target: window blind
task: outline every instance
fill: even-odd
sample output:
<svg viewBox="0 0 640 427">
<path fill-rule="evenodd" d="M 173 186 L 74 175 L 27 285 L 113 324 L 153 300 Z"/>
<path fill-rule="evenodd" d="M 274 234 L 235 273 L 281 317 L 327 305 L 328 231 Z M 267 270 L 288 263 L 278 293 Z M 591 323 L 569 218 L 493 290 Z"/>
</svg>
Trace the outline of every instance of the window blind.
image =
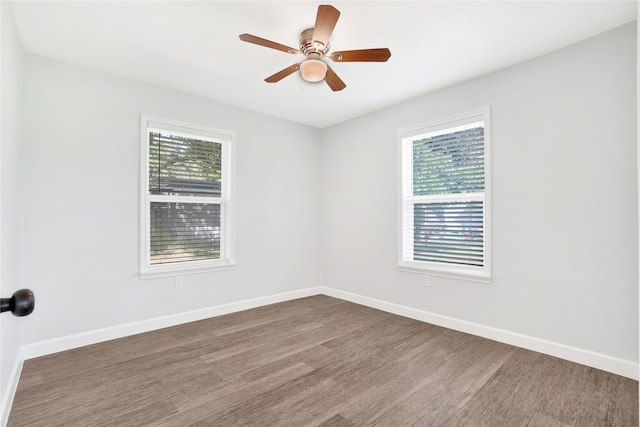
<svg viewBox="0 0 640 427">
<path fill-rule="evenodd" d="M 475 193 L 484 191 L 484 127 L 476 126 L 471 128 L 413 141 L 413 195 L 428 195 L 466 193 Z"/>
<path fill-rule="evenodd" d="M 149 131 L 149 190 L 150 198 L 149 264 L 154 265 L 216 259 L 220 259 L 221 237 L 221 200 L 211 204 L 211 198 L 221 198 L 222 156 L 222 145 L 214 141 L 164 132 Z M 194 201 L 181 199 L 175 202 L 159 201 L 153 196 L 192 197 Z"/>
<path fill-rule="evenodd" d="M 414 204 L 414 250 L 413 257 L 415 261 L 422 261 L 475 266 L 483 266 L 484 262 L 483 255 L 484 238 L 483 233 L 483 202 L 420 203 Z"/>
<path fill-rule="evenodd" d="M 215 259 L 220 257 L 221 238 L 220 229 L 220 204 L 151 202 L 150 211 L 150 265 L 170 263 Z"/>
<path fill-rule="evenodd" d="M 413 205 L 413 260 L 440 263 L 482 267 L 484 263 L 483 251 L 484 247 L 483 212 L 483 200 L 465 200 L 465 194 L 476 194 L 484 192 L 484 125 L 474 124 L 465 128 L 433 135 L 413 140 L 412 149 L 412 196 L 422 196 Z M 448 201 L 443 201 L 443 196 L 447 196 Z"/>
<path fill-rule="evenodd" d="M 191 138 L 160 132 L 149 132 L 149 188 L 150 194 L 159 195 L 173 195 L 221 197 L 222 156 L 221 144 L 207 140 Z"/>
</svg>

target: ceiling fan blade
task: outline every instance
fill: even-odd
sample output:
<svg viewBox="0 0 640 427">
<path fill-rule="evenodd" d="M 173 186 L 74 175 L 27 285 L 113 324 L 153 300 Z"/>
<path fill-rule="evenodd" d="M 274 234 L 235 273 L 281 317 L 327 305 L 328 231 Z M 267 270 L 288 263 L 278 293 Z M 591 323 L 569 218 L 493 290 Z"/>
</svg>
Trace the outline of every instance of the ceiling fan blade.
<svg viewBox="0 0 640 427">
<path fill-rule="evenodd" d="M 276 73 L 271 76 L 266 78 L 265 81 L 269 83 L 274 83 L 279 81 L 293 73 L 299 69 L 299 64 L 296 63 Z"/>
<path fill-rule="evenodd" d="M 284 45 L 265 39 L 255 36 L 248 34 L 242 34 L 239 36 L 240 40 L 251 43 L 270 48 L 278 50 L 292 54 L 300 54 L 301 52 L 300 50 Z"/>
<path fill-rule="evenodd" d="M 391 55 L 389 49 L 385 48 L 379 48 L 377 49 L 368 49 L 344 51 L 337 51 L 332 53 L 329 57 L 333 62 L 386 62 Z"/>
<path fill-rule="evenodd" d="M 326 47 L 330 37 L 334 29 L 340 14 L 340 12 L 331 5 L 319 5 L 313 35 L 313 41 L 322 43 Z"/>
<path fill-rule="evenodd" d="M 334 91 L 339 91 L 345 88 L 347 86 L 330 67 L 327 67 L 327 72 L 325 78 L 325 80 L 329 87 Z"/>
</svg>

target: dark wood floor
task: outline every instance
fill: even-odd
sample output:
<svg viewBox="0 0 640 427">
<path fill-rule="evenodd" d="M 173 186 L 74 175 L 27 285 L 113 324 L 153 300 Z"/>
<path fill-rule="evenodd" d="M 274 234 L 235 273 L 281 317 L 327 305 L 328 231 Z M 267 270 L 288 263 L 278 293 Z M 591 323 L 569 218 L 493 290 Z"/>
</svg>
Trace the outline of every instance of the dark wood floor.
<svg viewBox="0 0 640 427">
<path fill-rule="evenodd" d="M 325 296 L 313 296 L 89 346 L 25 361 L 8 426 L 237 426 L 548 426 L 638 426 L 638 382 L 563 360 L 413 320 Z"/>
</svg>

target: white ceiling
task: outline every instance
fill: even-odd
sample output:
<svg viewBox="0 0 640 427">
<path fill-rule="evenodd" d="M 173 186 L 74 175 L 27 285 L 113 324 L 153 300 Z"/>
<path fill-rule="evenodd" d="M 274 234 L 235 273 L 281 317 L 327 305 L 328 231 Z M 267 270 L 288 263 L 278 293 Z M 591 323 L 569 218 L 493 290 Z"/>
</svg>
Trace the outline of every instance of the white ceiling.
<svg viewBox="0 0 640 427">
<path fill-rule="evenodd" d="M 348 86 L 340 92 L 332 92 L 325 83 L 306 83 L 296 73 L 275 84 L 264 83 L 264 78 L 302 59 L 302 55 L 293 55 L 240 41 L 238 35 L 248 33 L 297 48 L 299 32 L 314 25 L 317 6 L 329 2 L 303 1 L 292 2 L 256 1 L 106 1 L 43 1 L 13 1 L 13 9 L 23 48 L 30 52 L 196 94 L 248 109 L 322 128 L 521 62 L 637 19 L 637 2 L 630 1 L 439 1 L 369 1 L 331 2 L 341 13 L 331 40 L 332 50 L 345 50 L 387 47 L 393 54 L 387 63 L 330 63 L 333 69 Z"/>
</svg>

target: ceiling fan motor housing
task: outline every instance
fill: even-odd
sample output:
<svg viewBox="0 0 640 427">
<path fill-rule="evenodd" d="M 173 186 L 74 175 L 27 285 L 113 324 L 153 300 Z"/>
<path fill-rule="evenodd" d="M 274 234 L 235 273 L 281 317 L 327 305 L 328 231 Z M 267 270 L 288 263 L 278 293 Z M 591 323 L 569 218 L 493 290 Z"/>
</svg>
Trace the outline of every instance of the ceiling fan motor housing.
<svg viewBox="0 0 640 427">
<path fill-rule="evenodd" d="M 307 58 L 311 58 L 318 59 L 325 56 L 328 51 L 329 51 L 330 47 L 329 42 L 325 45 L 318 41 L 313 41 L 314 28 L 308 28 L 301 33 L 300 38 L 300 50 Z"/>
</svg>

